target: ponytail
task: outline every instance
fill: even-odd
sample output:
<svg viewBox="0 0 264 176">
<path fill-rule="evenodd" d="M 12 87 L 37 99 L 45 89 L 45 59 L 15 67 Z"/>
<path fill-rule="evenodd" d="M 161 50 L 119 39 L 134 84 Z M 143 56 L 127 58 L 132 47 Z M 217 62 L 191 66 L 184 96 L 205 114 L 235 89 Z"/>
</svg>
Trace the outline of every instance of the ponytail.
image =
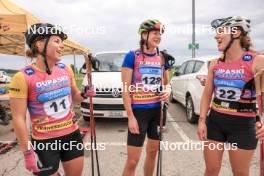
<svg viewBox="0 0 264 176">
<path fill-rule="evenodd" d="M 29 49 L 26 50 L 26 56 L 30 58 L 33 58 L 37 57 L 37 56 L 39 53 L 38 49 L 36 45 L 36 42 L 42 40 L 46 39 L 42 36 L 40 36 L 36 38 L 33 42 Z"/>
<path fill-rule="evenodd" d="M 240 26 L 239 29 L 240 29 L 242 33 L 241 32 L 240 43 L 241 47 L 246 51 L 251 51 L 249 52 L 257 53 L 256 51 L 252 49 L 253 47 L 252 41 L 251 37 L 249 37 L 247 32 L 245 32 Z"/>
</svg>

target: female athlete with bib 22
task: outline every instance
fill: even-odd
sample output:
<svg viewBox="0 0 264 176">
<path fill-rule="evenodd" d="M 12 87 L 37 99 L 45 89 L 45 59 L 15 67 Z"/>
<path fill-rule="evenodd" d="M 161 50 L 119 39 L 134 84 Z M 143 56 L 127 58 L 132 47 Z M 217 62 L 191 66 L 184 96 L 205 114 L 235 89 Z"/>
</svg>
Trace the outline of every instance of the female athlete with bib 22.
<svg viewBox="0 0 264 176">
<path fill-rule="evenodd" d="M 139 33 L 141 37 L 140 44 L 140 49 L 130 51 L 125 57 L 122 67 L 122 81 L 124 86 L 123 93 L 123 98 L 124 104 L 128 117 L 128 126 L 127 149 L 128 156 L 123 173 L 124 176 L 130 176 L 135 175 L 135 171 L 142 152 L 142 148 L 144 143 L 146 134 L 147 134 L 148 138 L 146 150 L 146 157 L 144 167 L 144 175 L 149 176 L 153 175 L 157 153 L 159 149 L 159 138 L 158 127 L 160 122 L 161 106 L 160 101 L 167 101 L 169 96 L 170 91 L 167 85 L 169 83 L 168 68 L 165 63 L 164 57 L 161 57 L 158 47 L 161 40 L 161 35 L 164 31 L 163 25 L 157 20 L 147 20 L 142 23 L 139 28 Z M 159 88 L 162 82 L 166 89 L 157 95 L 156 89 Z"/>
<path fill-rule="evenodd" d="M 256 95 L 254 83 L 254 75 L 264 64 L 263 57 L 250 49 L 250 39 L 248 35 L 250 31 L 250 20 L 246 18 L 238 16 L 214 20 L 211 24 L 217 31 L 215 38 L 217 42 L 218 51 L 223 51 L 223 56 L 217 60 L 211 62 L 205 88 L 202 96 L 199 123 L 197 132 L 200 139 L 205 141 L 204 152 L 204 156 L 206 167 L 205 176 L 217 176 L 220 171 L 222 161 L 223 153 L 225 149 L 224 144 L 230 144 L 229 148 L 229 157 L 232 169 L 233 175 L 238 176 L 249 176 L 250 164 L 252 157 L 257 145 L 256 130 Z M 206 113 L 210 110 L 208 118 Z M 212 95 L 213 99 L 211 103 Z"/>
<path fill-rule="evenodd" d="M 25 35 L 26 42 L 29 48 L 26 53 L 28 57 L 37 59 L 35 63 L 24 68 L 14 75 L 10 87 L 10 101 L 13 119 L 13 124 L 16 136 L 18 140 L 24 156 L 25 164 L 25 168 L 36 175 L 41 175 L 45 176 L 52 175 L 59 175 L 58 170 L 60 161 L 62 161 L 62 165 L 67 176 L 80 176 L 82 173 L 84 157 L 84 151 L 82 147 L 82 139 L 77 124 L 73 123 L 73 102 L 80 102 L 87 97 L 87 93 L 80 93 L 75 83 L 74 77 L 71 68 L 59 62 L 64 49 L 63 41 L 68 37 L 62 31 L 52 24 L 42 23 L 32 25 L 26 32 Z M 32 134 L 27 129 L 25 116 L 28 108 L 32 127 Z M 29 145 L 29 134 L 31 137 L 31 145 Z"/>
</svg>

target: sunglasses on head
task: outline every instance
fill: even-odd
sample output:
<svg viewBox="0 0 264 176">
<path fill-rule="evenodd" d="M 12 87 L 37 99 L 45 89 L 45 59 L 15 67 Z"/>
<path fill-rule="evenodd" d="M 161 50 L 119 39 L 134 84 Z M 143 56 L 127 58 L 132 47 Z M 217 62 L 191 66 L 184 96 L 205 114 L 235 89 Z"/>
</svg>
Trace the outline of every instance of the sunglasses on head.
<svg viewBox="0 0 264 176">
<path fill-rule="evenodd" d="M 221 26 L 230 19 L 233 17 L 227 17 L 229 18 L 216 19 L 211 22 L 211 26 L 216 29 L 217 28 Z"/>
</svg>

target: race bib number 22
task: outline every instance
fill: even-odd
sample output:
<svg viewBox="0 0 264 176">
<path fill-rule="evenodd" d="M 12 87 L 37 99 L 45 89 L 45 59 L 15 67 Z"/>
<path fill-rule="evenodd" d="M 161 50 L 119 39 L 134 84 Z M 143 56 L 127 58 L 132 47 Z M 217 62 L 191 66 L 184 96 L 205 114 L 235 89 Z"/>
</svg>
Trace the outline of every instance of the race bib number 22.
<svg viewBox="0 0 264 176">
<path fill-rule="evenodd" d="M 241 92 L 241 90 L 237 88 L 223 87 L 218 87 L 216 91 L 216 96 L 218 99 L 230 101 L 236 101 L 240 100 Z"/>
</svg>

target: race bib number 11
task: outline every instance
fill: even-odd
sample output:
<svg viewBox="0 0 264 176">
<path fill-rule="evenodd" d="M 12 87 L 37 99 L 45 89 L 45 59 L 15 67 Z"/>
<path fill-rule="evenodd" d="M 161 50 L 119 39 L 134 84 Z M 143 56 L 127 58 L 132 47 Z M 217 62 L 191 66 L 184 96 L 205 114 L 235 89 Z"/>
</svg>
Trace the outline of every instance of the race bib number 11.
<svg viewBox="0 0 264 176">
<path fill-rule="evenodd" d="M 48 101 L 44 103 L 44 109 L 47 115 L 48 115 L 54 118 L 58 118 L 59 119 L 64 117 L 69 113 L 70 109 L 70 105 L 69 96 L 65 96 L 54 100 Z"/>
</svg>

